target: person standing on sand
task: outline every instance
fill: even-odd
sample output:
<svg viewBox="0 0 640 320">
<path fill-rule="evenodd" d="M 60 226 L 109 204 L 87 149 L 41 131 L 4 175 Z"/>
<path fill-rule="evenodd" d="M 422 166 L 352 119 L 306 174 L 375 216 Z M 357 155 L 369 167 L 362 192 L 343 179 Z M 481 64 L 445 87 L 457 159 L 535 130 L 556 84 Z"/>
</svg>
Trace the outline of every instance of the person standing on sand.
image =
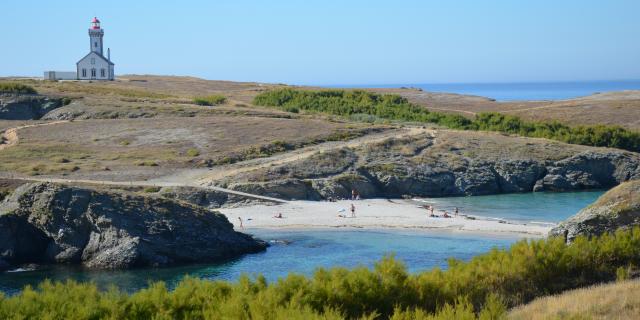
<svg viewBox="0 0 640 320">
<path fill-rule="evenodd" d="M 243 229 L 244 229 L 243 224 L 242 218 L 240 217 L 238 217 L 239 222 L 240 224 L 240 228 Z"/>
<path fill-rule="evenodd" d="M 355 218 L 355 206 L 352 202 L 351 207 L 351 217 L 354 218 Z"/>
<path fill-rule="evenodd" d="M 455 212 L 454 210 L 455 216 L 458 216 L 459 212 L 459 211 L 458 207 L 455 207 Z"/>
</svg>

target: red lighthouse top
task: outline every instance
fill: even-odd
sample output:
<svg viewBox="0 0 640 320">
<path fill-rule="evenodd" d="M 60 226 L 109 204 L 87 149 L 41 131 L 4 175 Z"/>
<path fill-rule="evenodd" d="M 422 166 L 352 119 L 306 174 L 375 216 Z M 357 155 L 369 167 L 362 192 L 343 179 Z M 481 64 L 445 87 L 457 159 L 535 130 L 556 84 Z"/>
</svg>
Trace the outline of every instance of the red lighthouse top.
<svg viewBox="0 0 640 320">
<path fill-rule="evenodd" d="M 91 22 L 91 29 L 96 29 L 94 30 L 100 29 L 100 22 L 98 18 L 96 17 L 94 17 Z"/>
</svg>

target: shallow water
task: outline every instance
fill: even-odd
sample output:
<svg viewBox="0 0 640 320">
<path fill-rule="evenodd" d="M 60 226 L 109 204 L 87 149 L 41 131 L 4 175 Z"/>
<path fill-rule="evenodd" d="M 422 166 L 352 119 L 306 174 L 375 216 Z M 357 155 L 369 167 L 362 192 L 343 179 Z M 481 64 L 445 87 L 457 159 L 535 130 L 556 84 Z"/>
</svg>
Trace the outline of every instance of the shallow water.
<svg viewBox="0 0 640 320">
<path fill-rule="evenodd" d="M 452 212 L 456 206 L 461 213 L 525 223 L 540 222 L 545 223 L 549 222 L 556 223 L 566 219 L 593 202 L 606 191 L 590 191 L 555 193 L 550 192 L 479 196 L 467 197 L 454 197 L 418 199 L 422 202 L 433 204 L 436 210 L 445 210 Z"/>
<path fill-rule="evenodd" d="M 207 279 L 235 280 L 243 273 L 254 274 L 262 272 L 270 282 L 291 272 L 311 274 L 315 268 L 336 266 L 353 267 L 360 265 L 371 266 L 384 255 L 393 253 L 398 258 L 405 262 L 410 271 L 415 272 L 436 267 L 446 267 L 446 260 L 450 257 L 467 260 L 494 247 L 506 247 L 518 239 L 512 236 L 482 235 L 449 231 L 417 231 L 395 230 L 372 231 L 348 230 L 267 230 L 254 229 L 247 231 L 273 244 L 266 252 L 249 255 L 224 263 L 195 265 L 167 268 L 151 268 L 122 271 L 90 271 L 68 267 L 50 267 L 43 270 L 0 273 L 0 290 L 13 295 L 26 285 L 36 285 L 44 279 L 60 280 L 73 279 L 80 281 L 92 281 L 104 289 L 113 284 L 126 291 L 133 291 L 146 287 L 149 281 L 165 281 L 170 288 L 186 275 Z M 457 205 L 464 214 L 472 212 L 477 215 L 523 221 L 558 221 L 564 219 L 595 200 L 602 192 L 594 192 L 515 194 L 490 196 L 426 199 L 439 208 L 451 208 Z"/>
</svg>

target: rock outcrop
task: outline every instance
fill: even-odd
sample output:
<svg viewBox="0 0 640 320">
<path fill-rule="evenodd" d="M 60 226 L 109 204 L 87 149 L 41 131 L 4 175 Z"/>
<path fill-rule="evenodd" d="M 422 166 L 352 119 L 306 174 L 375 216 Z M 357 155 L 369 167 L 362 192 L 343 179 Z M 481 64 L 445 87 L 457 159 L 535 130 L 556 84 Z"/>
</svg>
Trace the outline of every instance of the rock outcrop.
<svg viewBox="0 0 640 320">
<path fill-rule="evenodd" d="M 44 96 L 32 94 L 0 94 L 0 119 L 7 120 L 36 120 L 42 118 L 43 116 L 51 111 L 63 106 L 63 99 L 55 98 L 51 98 Z"/>
<path fill-rule="evenodd" d="M 640 178 L 640 155 L 622 150 L 571 145 L 539 139 L 530 139 L 514 137 L 498 137 L 484 133 L 450 132 L 451 139 L 426 137 L 410 139 L 394 139 L 375 145 L 359 148 L 326 151 L 304 159 L 231 177 L 223 185 L 232 189 L 284 199 L 303 199 L 312 200 L 350 197 L 352 189 L 356 189 L 363 197 L 395 197 L 418 196 L 428 197 L 478 195 L 539 191 L 563 191 L 610 188 L 622 182 Z M 497 140 L 489 147 L 490 138 Z"/>
<path fill-rule="evenodd" d="M 569 242 L 579 235 L 590 236 L 597 236 L 602 234 L 616 231 L 618 229 L 624 229 L 636 226 L 640 226 L 640 181 L 628 181 L 612 189 L 603 195 L 595 202 L 578 213 L 561 223 L 550 232 L 550 236 L 563 236 Z"/>
<path fill-rule="evenodd" d="M 217 261 L 248 253 L 261 251 L 266 248 L 266 244 L 247 235 L 234 231 L 233 227 L 223 215 L 192 205 L 168 199 L 142 196 L 126 193 L 117 193 L 45 183 L 21 185 L 0 207 L 0 265 L 15 265 L 25 263 L 55 263 L 80 264 L 89 268 L 126 268 L 148 266 L 161 266 L 197 262 Z"/>
</svg>

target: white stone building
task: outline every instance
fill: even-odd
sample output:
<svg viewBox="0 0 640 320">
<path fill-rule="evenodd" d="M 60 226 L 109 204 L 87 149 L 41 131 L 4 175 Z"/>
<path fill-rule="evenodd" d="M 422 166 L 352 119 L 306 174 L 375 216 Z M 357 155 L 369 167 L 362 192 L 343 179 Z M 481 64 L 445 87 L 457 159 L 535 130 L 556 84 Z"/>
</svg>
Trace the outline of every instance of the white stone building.
<svg viewBox="0 0 640 320">
<path fill-rule="evenodd" d="M 91 23 L 91 28 L 89 29 L 90 45 L 90 52 L 77 62 L 77 80 L 115 80 L 114 65 L 110 59 L 110 51 L 108 48 L 106 58 L 103 53 L 103 41 L 104 31 L 100 26 L 100 22 L 95 16 Z"/>
</svg>

